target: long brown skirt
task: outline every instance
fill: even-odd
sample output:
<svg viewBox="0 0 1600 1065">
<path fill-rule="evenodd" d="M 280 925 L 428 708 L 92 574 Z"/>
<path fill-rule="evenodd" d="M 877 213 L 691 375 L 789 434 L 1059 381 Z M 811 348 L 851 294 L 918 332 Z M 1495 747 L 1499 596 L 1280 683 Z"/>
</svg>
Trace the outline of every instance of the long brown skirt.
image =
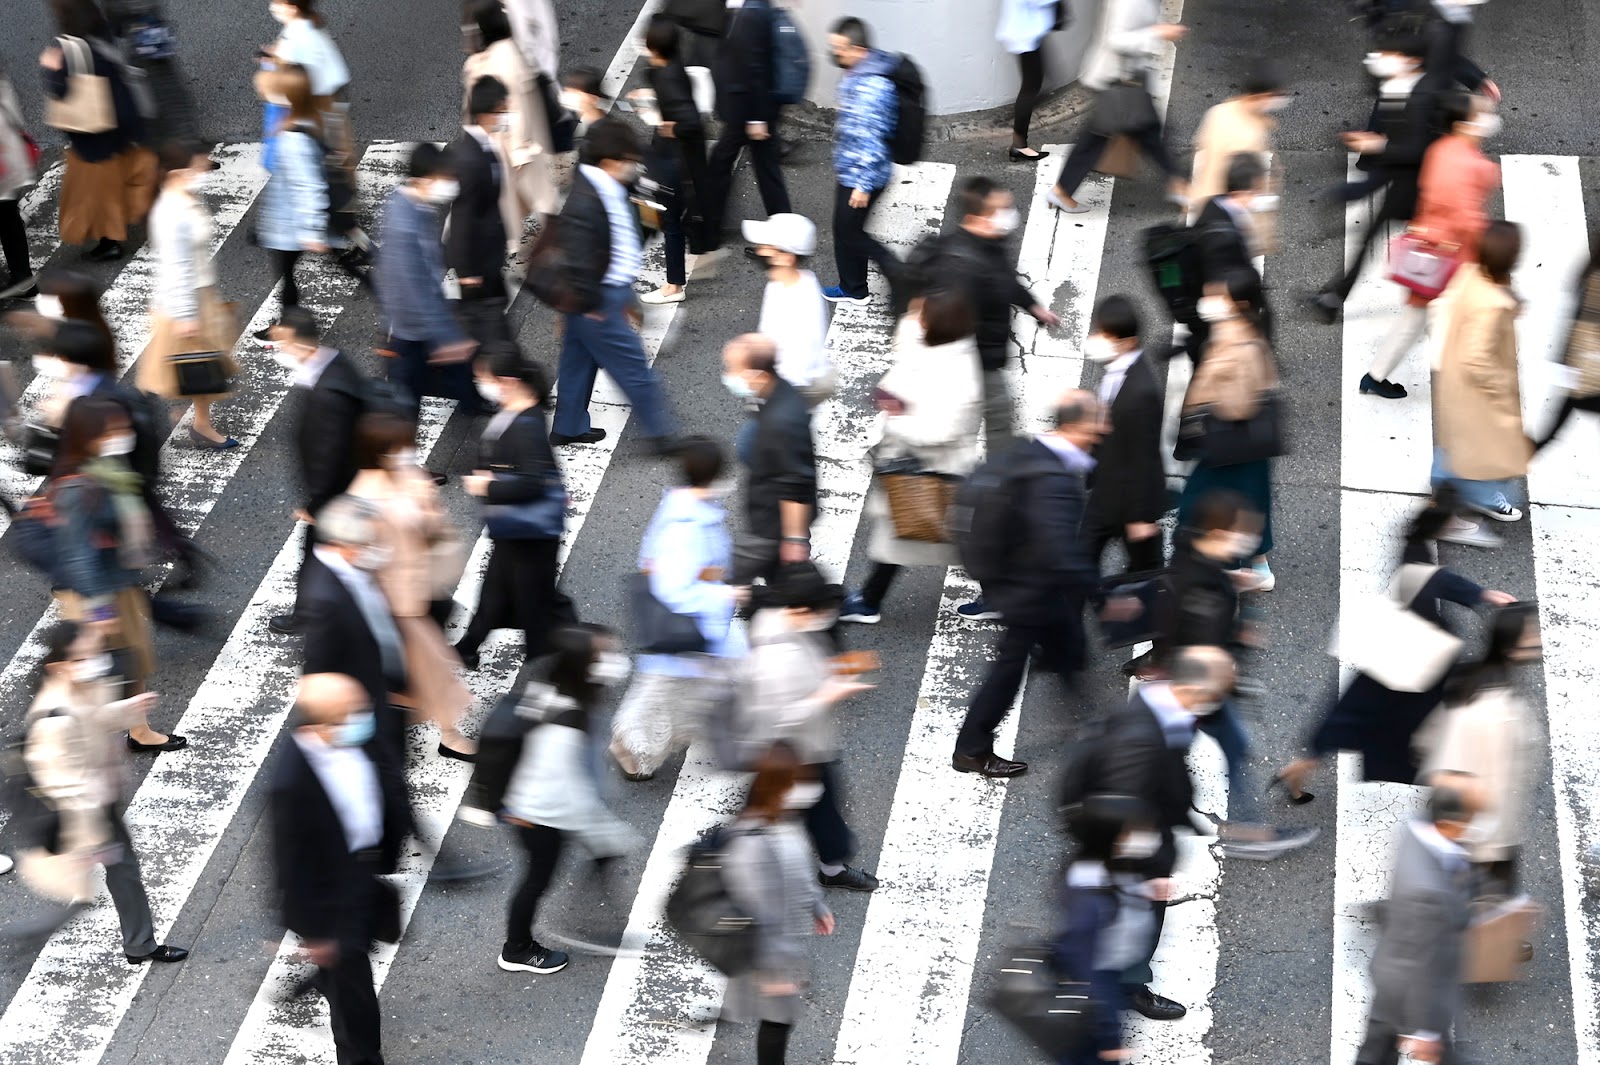
<svg viewBox="0 0 1600 1065">
<path fill-rule="evenodd" d="M 87 163 L 70 148 L 65 152 L 66 167 L 61 189 L 58 228 L 62 243 L 76 245 L 106 238 L 117 241 L 126 241 L 128 227 L 143 221 L 153 202 L 156 191 L 156 156 L 146 148 L 134 146 L 105 162 Z"/>
<path fill-rule="evenodd" d="M 155 670 L 155 659 L 149 601 L 144 589 L 136 585 L 120 589 L 115 598 L 117 630 L 107 641 L 111 648 L 126 648 L 130 653 L 132 675 L 124 678 L 142 692 L 147 688 L 148 682 Z M 84 599 L 72 591 L 59 589 L 55 594 L 59 601 L 64 619 L 81 622 L 85 619 Z"/>
<path fill-rule="evenodd" d="M 447 735 L 457 730 L 473 698 L 456 671 L 462 663 L 436 623 L 428 616 L 394 618 L 404 645 L 408 692 L 392 694 L 391 700 L 395 705 L 410 708 L 413 723 L 432 721 Z"/>
<path fill-rule="evenodd" d="M 186 339 L 180 335 L 178 322 L 155 311 L 151 312 L 151 338 L 137 364 L 136 379 L 138 388 L 170 399 L 221 398 L 225 394 L 208 397 L 180 396 L 176 369 L 171 359 L 178 354 L 215 351 L 222 353 L 226 372 L 231 379 L 239 373 L 239 367 L 232 353 L 240 333 L 234 306 L 221 300 L 214 286 L 198 290 L 201 329 L 198 336 Z"/>
</svg>

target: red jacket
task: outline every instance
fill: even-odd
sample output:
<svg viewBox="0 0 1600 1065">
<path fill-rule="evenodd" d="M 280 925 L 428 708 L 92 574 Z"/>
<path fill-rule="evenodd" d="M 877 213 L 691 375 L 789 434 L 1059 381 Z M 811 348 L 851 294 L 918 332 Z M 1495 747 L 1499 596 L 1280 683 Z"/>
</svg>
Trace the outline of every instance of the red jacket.
<svg viewBox="0 0 1600 1065">
<path fill-rule="evenodd" d="M 1465 261 L 1475 261 L 1479 241 L 1488 224 L 1487 201 L 1500 184 L 1500 167 L 1467 138 L 1451 134 L 1438 139 L 1426 152 L 1420 175 L 1418 208 L 1411 225 L 1433 241 L 1458 245 L 1465 251 Z"/>
</svg>

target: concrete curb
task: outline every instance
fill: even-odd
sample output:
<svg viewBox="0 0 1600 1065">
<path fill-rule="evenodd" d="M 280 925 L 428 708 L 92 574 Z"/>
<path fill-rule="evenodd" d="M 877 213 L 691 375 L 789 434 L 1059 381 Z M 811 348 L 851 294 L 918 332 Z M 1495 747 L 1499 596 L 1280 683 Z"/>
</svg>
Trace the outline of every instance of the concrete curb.
<svg viewBox="0 0 1600 1065">
<path fill-rule="evenodd" d="M 987 145 L 999 149 L 1009 146 L 1013 110 L 1010 104 L 988 109 L 943 116 L 930 116 L 927 133 L 929 144 L 947 143 Z M 1078 83 L 1073 82 L 1044 96 L 1035 109 L 1030 126 L 1030 136 L 1035 146 L 1053 138 L 1045 135 L 1043 130 L 1075 119 L 1087 113 L 1094 95 Z M 829 140 L 832 134 L 834 109 L 821 107 L 808 101 L 785 109 L 783 119 L 784 132 L 793 132 L 802 140 Z"/>
</svg>

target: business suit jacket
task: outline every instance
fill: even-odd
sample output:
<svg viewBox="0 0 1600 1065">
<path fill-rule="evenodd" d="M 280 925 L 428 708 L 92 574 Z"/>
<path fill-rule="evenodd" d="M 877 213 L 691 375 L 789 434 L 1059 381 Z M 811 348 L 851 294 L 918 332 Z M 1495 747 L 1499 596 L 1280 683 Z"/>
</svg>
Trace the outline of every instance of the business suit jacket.
<svg viewBox="0 0 1600 1065">
<path fill-rule="evenodd" d="M 528 502 L 540 498 L 552 474 L 560 475 L 548 437 L 548 431 L 542 407 L 530 407 L 517 415 L 497 438 L 483 437 L 479 449 L 479 468 L 492 471 L 494 475 L 488 486 L 485 502 L 494 505 Z"/>
<path fill-rule="evenodd" d="M 1016 520 L 1024 536 L 1007 577 L 984 583 L 984 599 L 1003 614 L 1007 625 L 1038 625 L 1081 624 L 1082 603 L 1099 588 L 1099 573 L 1087 553 L 1083 530 L 1087 502 L 1084 476 L 1069 471 L 1055 452 L 1036 439 L 1018 445 L 1008 460 L 1017 463 L 1017 476 L 1021 478 Z"/>
<path fill-rule="evenodd" d="M 296 741 L 286 737 L 274 772 L 270 799 L 273 816 L 273 842 L 284 925 L 307 940 L 333 940 L 364 952 L 374 935 L 375 896 L 372 873 L 392 871 L 401 840 L 390 812 L 391 798 L 384 792 L 383 839 L 379 846 L 380 858 L 376 868 L 361 863 L 352 853 L 331 799 Z"/>
<path fill-rule="evenodd" d="M 340 351 L 328 364 L 312 390 L 296 389 L 301 395 L 296 440 L 303 490 L 303 508 L 313 516 L 327 503 L 345 491 L 357 472 L 354 448 L 357 422 L 364 410 L 365 379 L 352 360 Z"/>
<path fill-rule="evenodd" d="M 717 117 L 730 126 L 740 127 L 751 122 L 775 122 L 779 111 L 770 94 L 773 74 L 772 11 L 766 0 L 747 0 L 742 7 L 728 10 L 723 33 L 719 39 L 711 67 L 715 86 L 715 109 Z"/>
<path fill-rule="evenodd" d="M 602 286 L 610 265 L 613 241 L 611 221 L 598 191 L 587 174 L 580 170 L 575 173 L 567 199 L 558 220 L 558 237 L 566 268 L 566 276 L 577 302 L 575 313 L 586 313 L 601 305 Z"/>
<path fill-rule="evenodd" d="M 1401 833 L 1390 895 L 1384 912 L 1381 933 L 1372 961 L 1373 1000 L 1368 1026 L 1394 1030 L 1402 1034 L 1427 1031 L 1448 1035 L 1459 1007 L 1464 935 L 1470 916 L 1471 889 L 1462 854 L 1460 869 L 1448 869 L 1442 856 L 1420 838 L 1410 824 Z"/>
<path fill-rule="evenodd" d="M 1167 491 L 1161 441 L 1164 408 L 1162 391 L 1149 364 L 1148 356 L 1141 354 L 1130 366 L 1110 406 L 1110 430 L 1095 450 L 1096 465 L 1090 477 L 1090 491 L 1085 522 L 1087 528 L 1122 527 L 1132 522 L 1157 522 L 1167 509 Z"/>
<path fill-rule="evenodd" d="M 1159 719 L 1140 693 L 1134 693 L 1123 710 L 1111 714 L 1102 742 L 1102 752 L 1093 788 L 1095 793 L 1133 796 L 1143 802 L 1151 814 L 1161 838 L 1159 849 L 1132 870 L 1147 878 L 1169 876 L 1177 861 L 1174 831 L 1179 828 L 1192 829 L 1189 812 L 1194 796 L 1186 760 L 1187 749 L 1169 746 Z"/>
<path fill-rule="evenodd" d="M 1384 206 L 1385 217 L 1409 221 L 1416 209 L 1420 171 L 1424 155 L 1437 136 L 1436 123 L 1441 77 L 1427 72 L 1415 85 L 1403 102 L 1381 98 L 1375 103 L 1368 127 L 1388 139 L 1382 152 L 1360 156 L 1357 167 L 1365 171 L 1377 170 L 1388 176 L 1389 183 Z"/>
<path fill-rule="evenodd" d="M 469 131 L 463 130 L 447 148 L 447 156 L 454 168 L 460 189 L 451 207 L 449 233 L 446 242 L 446 265 L 454 270 L 458 278 L 482 278 L 482 286 L 475 292 L 469 288 L 462 289 L 464 295 L 495 299 L 505 294 L 502 270 L 507 243 L 507 234 L 500 206 L 507 164 L 494 147 L 486 149 Z"/>
<path fill-rule="evenodd" d="M 301 574 L 299 607 L 304 621 L 304 674 L 339 673 L 350 675 L 363 687 L 380 719 L 380 737 L 388 692 L 406 690 L 403 668 L 398 676 L 386 675 L 380 645 L 353 595 L 334 572 L 314 553 L 306 561 Z"/>
<path fill-rule="evenodd" d="M 1200 231 L 1200 246 L 1203 258 L 1203 276 L 1206 283 L 1220 282 L 1236 271 L 1256 272 L 1252 261 L 1251 235 L 1217 199 L 1213 199 L 1207 202 L 1195 222 Z"/>
</svg>

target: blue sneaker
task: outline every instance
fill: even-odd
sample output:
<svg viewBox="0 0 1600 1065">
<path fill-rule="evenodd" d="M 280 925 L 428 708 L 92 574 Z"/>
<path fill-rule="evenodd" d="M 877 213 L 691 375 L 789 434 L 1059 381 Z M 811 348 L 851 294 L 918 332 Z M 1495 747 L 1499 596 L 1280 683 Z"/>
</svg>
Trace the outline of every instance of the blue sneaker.
<svg viewBox="0 0 1600 1065">
<path fill-rule="evenodd" d="M 877 606 L 870 606 L 864 600 L 859 593 L 853 593 L 846 598 L 841 607 L 839 618 L 840 622 L 847 622 L 863 624 L 878 624 L 881 620 L 881 614 Z"/>
<path fill-rule="evenodd" d="M 861 296 L 852 296 L 845 292 L 841 287 L 836 285 L 823 289 L 824 298 L 832 303 L 859 306 L 866 306 L 869 302 L 869 297 L 865 295 Z"/>
<path fill-rule="evenodd" d="M 998 621 L 1002 619 L 1001 613 L 987 607 L 983 599 L 979 598 L 969 603 L 963 604 L 957 607 L 958 614 L 963 618 L 970 621 Z"/>
</svg>

